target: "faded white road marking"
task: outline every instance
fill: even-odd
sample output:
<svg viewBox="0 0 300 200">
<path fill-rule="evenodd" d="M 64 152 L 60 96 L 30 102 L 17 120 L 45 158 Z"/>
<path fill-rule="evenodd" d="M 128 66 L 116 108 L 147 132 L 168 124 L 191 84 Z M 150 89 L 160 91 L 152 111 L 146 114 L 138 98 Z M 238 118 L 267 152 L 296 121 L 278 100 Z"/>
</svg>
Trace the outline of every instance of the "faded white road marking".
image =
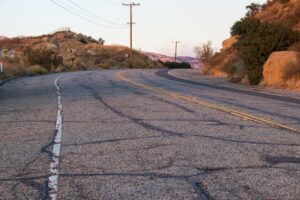
<svg viewBox="0 0 300 200">
<path fill-rule="evenodd" d="M 51 158 L 50 171 L 50 175 L 48 181 L 49 197 L 51 200 L 55 200 L 57 199 L 58 185 L 58 176 L 59 178 L 58 170 L 60 151 L 61 147 L 62 129 L 63 122 L 62 115 L 63 108 L 61 102 L 61 93 L 58 81 L 63 77 L 60 77 L 55 80 L 55 85 L 57 92 L 58 103 L 57 118 L 56 123 L 55 136 L 53 140 L 53 148 Z"/>
</svg>

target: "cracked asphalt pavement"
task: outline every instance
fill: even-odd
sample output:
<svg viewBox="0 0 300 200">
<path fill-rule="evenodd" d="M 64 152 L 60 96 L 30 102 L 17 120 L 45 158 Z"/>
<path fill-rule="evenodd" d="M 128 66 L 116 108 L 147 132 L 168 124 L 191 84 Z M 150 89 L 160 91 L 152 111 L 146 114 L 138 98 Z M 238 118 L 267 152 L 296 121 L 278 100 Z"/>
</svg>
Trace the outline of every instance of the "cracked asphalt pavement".
<svg viewBox="0 0 300 200">
<path fill-rule="evenodd" d="M 0 87 L 0 199 L 52 199 L 49 190 L 50 167 L 55 134 L 58 107 L 57 102 L 58 97 L 55 82 L 59 76 L 59 87 L 61 94 L 61 103 L 63 108 L 62 133 L 58 170 L 57 199 L 102 199 L 106 200 L 141 199 L 160 199 L 164 200 L 183 199 L 249 199 L 300 200 L 300 134 L 243 119 L 223 112 L 158 93 L 132 85 L 117 78 L 118 71 L 92 71 L 56 74 L 11 80 Z M 225 90 L 221 88 L 181 81 L 164 75 L 165 71 L 155 70 L 127 70 L 122 72 L 129 80 L 170 91 L 193 96 L 221 106 L 241 111 L 299 129 L 300 125 L 300 106 L 295 96 L 291 102 L 271 95 L 257 95 L 248 92 Z"/>
</svg>

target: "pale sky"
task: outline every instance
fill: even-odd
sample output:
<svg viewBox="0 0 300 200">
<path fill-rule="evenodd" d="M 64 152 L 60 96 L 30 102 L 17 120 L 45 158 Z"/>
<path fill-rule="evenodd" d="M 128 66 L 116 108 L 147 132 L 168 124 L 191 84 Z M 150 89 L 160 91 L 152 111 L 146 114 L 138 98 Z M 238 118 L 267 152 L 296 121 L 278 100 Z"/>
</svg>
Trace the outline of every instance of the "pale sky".
<svg viewBox="0 0 300 200">
<path fill-rule="evenodd" d="M 194 56 L 193 48 L 198 44 L 211 40 L 215 48 L 219 49 L 223 40 L 230 36 L 230 28 L 234 22 L 244 16 L 246 11 L 245 6 L 254 1 L 252 0 L 228 0 L 224 1 L 210 0 L 139 0 L 140 6 L 133 9 L 133 16 L 136 23 L 134 27 L 134 48 L 145 51 L 162 53 L 168 55 L 173 55 L 174 49 L 173 41 L 181 41 L 179 48 L 179 55 L 184 56 Z M 129 8 L 122 6 L 122 2 L 129 3 L 130 1 L 126 0 L 122 1 L 118 0 L 52 0 L 70 10 L 81 17 L 76 16 L 65 10 L 49 0 L 0 0 L 0 12 L 1 22 L 0 35 L 11 37 L 22 35 L 34 36 L 49 33 L 61 27 L 70 27 L 72 31 L 79 32 L 93 37 L 97 39 L 101 36 L 106 42 L 106 44 L 117 44 L 129 46 L 129 27 L 126 25 L 129 20 Z M 261 3 L 265 2 L 265 0 L 255 0 L 254 2 Z M 77 5 L 85 9 L 83 10 L 75 6 Z M 92 24 L 90 21 L 97 22 Z"/>
</svg>

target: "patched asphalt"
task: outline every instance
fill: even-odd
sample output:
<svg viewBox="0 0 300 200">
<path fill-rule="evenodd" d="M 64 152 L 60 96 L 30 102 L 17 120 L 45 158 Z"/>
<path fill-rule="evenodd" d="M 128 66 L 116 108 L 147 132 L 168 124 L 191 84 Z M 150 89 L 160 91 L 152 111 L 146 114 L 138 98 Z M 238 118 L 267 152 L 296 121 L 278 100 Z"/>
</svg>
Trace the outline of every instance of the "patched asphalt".
<svg viewBox="0 0 300 200">
<path fill-rule="evenodd" d="M 131 85 L 116 78 L 117 71 L 87 71 L 18 79 L 8 82 L 0 87 L 0 199 L 48 199 L 48 182 L 52 144 L 54 135 L 57 110 L 57 96 L 54 82 L 57 77 L 63 75 L 59 82 L 62 95 L 63 117 L 63 131 L 59 165 L 59 178 L 58 199 L 272 199 L 299 199 L 300 193 L 300 135 L 266 125 L 244 120 L 226 113 L 173 98 Z M 271 119 L 296 128 L 300 127 L 299 122 L 300 110 L 298 104 L 243 94 L 239 94 L 189 83 L 168 79 L 157 75 L 157 70 L 124 70 L 124 75 L 134 81 L 175 92 L 195 96 L 213 103 Z"/>
</svg>

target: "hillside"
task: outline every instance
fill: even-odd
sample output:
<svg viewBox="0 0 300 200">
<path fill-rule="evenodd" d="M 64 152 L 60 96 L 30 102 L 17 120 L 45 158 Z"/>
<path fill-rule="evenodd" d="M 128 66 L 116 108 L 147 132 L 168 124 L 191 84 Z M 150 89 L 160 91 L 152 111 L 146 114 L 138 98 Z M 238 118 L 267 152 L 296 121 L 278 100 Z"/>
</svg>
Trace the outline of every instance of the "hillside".
<svg viewBox="0 0 300 200">
<path fill-rule="evenodd" d="M 0 40 L 0 59 L 4 64 L 6 74 L 2 74 L 2 77 L 7 77 L 25 75 L 29 75 L 42 74 L 52 72 L 70 71 L 94 69 L 127 68 L 129 67 L 129 61 L 128 57 L 129 53 L 129 48 L 122 46 L 115 46 L 103 45 L 104 41 L 99 41 L 87 36 L 69 31 L 62 31 L 51 34 L 34 37 L 12 38 L 4 38 Z M 133 60 L 133 68 L 148 68 L 159 67 L 158 63 L 153 61 L 146 56 L 134 51 Z"/>
<path fill-rule="evenodd" d="M 246 84 L 260 85 L 293 89 L 300 89 L 300 70 L 298 60 L 300 61 L 298 57 L 300 50 L 300 0 L 273 0 L 261 5 L 254 3 L 247 6 L 248 11 L 244 17 L 238 21 L 234 23 L 231 29 L 231 33 L 232 37 L 223 42 L 223 49 L 214 55 L 209 61 L 205 63 L 204 71 L 209 74 L 226 77 L 234 82 L 238 82 Z"/>
<path fill-rule="evenodd" d="M 272 23 L 281 24 L 291 29 L 296 31 L 300 31 L 300 4 L 299 0 L 272 0 L 274 1 L 269 1 L 261 7 L 261 12 L 259 12 L 255 13 L 255 17 L 261 21 L 261 22 Z"/>
<path fill-rule="evenodd" d="M 162 54 L 150 52 L 143 52 L 143 54 L 144 54 L 150 58 L 150 59 L 154 61 L 169 62 L 174 62 L 174 57 L 168 56 Z M 177 58 L 177 62 L 183 62 L 188 63 L 190 64 L 192 68 L 200 68 L 201 66 L 201 64 L 197 58 L 186 56 L 178 56 Z"/>
<path fill-rule="evenodd" d="M 0 36 L 0 40 L 8 39 L 8 38 L 4 36 Z"/>
</svg>

